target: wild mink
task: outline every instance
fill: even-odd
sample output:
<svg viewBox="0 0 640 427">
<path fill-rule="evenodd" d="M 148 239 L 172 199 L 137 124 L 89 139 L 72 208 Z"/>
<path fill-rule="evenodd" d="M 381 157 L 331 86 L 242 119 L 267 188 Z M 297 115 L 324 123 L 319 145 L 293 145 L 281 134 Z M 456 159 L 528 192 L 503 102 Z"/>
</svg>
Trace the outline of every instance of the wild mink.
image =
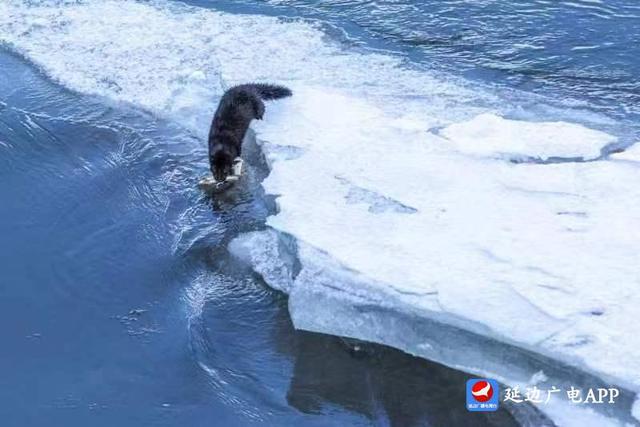
<svg viewBox="0 0 640 427">
<path fill-rule="evenodd" d="M 213 118 L 208 140 L 210 168 L 216 181 L 220 182 L 225 180 L 232 172 L 233 160 L 241 155 L 242 142 L 252 119 L 262 120 L 265 109 L 264 100 L 275 100 L 293 95 L 291 90 L 282 86 L 266 84 L 243 84 L 228 89 L 223 95 Z"/>
</svg>

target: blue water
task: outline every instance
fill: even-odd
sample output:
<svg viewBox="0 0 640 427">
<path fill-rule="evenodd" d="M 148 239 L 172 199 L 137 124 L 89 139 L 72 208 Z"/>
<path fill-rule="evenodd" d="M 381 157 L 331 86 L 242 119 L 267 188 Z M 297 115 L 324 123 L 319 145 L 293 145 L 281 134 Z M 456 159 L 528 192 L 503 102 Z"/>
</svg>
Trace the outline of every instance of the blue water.
<svg viewBox="0 0 640 427">
<path fill-rule="evenodd" d="M 468 415 L 463 405 L 466 374 L 380 346 L 368 346 L 360 353 L 338 338 L 294 331 L 288 316 L 286 298 L 266 286 L 261 279 L 233 261 L 226 251 L 226 243 L 240 232 L 259 229 L 276 207 L 258 185 L 268 172 L 257 146 L 247 143 L 248 179 L 233 195 L 210 202 L 194 188 L 207 165 L 204 142 L 169 119 L 107 99 L 75 93 L 50 80 L 35 65 L 9 48 L 0 49 L 0 426 L 103 426 L 396 425 L 543 425 L 549 422 L 531 409 L 502 408 L 498 413 Z M 189 3 L 233 13 L 263 14 L 321 21 L 330 36 L 352 49 L 390 51 L 414 65 L 449 73 L 506 96 L 541 95 L 549 105 L 581 111 L 627 143 L 637 140 L 640 64 L 640 6 L 633 1 L 345 1 L 198 1 Z"/>
</svg>

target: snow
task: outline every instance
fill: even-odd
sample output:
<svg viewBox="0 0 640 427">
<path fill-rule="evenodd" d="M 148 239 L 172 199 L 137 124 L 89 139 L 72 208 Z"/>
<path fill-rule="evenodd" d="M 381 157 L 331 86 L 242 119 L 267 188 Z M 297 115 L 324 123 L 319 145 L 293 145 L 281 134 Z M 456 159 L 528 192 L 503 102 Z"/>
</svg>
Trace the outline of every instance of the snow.
<svg viewBox="0 0 640 427">
<path fill-rule="evenodd" d="M 640 337 L 633 326 L 640 298 L 640 193 L 637 148 L 600 160 L 601 149 L 617 139 L 583 123 L 517 120 L 519 105 L 441 73 L 412 68 L 390 54 L 347 51 L 329 40 L 318 25 L 302 21 L 282 21 L 272 17 L 227 14 L 161 1 L 144 3 L 131 1 L 34 2 L 14 0 L 0 2 L 0 40 L 41 68 L 48 76 L 73 90 L 132 105 L 169 118 L 203 138 L 222 88 L 244 81 L 271 81 L 292 87 L 294 97 L 268 104 L 265 119 L 254 126 L 272 172 L 263 183 L 266 192 L 277 196 L 278 213 L 268 218 L 268 229 L 241 236 L 230 244 L 230 251 L 261 274 L 272 287 L 290 294 L 289 307 L 295 327 L 380 342 L 469 372 L 490 374 L 508 383 L 526 381 L 542 370 L 550 381 L 564 376 L 567 383 L 580 372 L 640 392 Z"/>
</svg>

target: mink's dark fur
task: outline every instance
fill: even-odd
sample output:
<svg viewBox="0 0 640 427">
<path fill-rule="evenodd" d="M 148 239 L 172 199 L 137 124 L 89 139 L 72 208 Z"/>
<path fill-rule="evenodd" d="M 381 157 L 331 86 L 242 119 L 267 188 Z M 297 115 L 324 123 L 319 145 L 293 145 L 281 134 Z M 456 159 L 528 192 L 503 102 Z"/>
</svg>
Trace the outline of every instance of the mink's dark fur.
<svg viewBox="0 0 640 427">
<path fill-rule="evenodd" d="M 282 86 L 263 84 L 244 84 L 228 89 L 223 95 L 213 118 L 208 140 L 210 168 L 216 181 L 224 181 L 228 175 L 232 174 L 233 160 L 241 154 L 242 142 L 252 119 L 262 119 L 265 109 L 264 100 L 274 100 L 293 95 L 290 89 Z"/>
</svg>

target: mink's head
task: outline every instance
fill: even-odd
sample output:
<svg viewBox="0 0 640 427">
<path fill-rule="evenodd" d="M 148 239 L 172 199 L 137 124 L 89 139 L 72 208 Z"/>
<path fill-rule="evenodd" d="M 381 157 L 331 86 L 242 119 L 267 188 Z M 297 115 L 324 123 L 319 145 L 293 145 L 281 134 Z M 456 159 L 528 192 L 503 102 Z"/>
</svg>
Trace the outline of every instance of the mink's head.
<svg viewBox="0 0 640 427">
<path fill-rule="evenodd" d="M 233 173 L 233 162 L 235 155 L 225 148 L 221 148 L 220 150 L 216 151 L 213 155 L 211 159 L 211 169 L 214 177 L 216 181 L 220 182 L 224 181 L 227 177 Z"/>
</svg>

